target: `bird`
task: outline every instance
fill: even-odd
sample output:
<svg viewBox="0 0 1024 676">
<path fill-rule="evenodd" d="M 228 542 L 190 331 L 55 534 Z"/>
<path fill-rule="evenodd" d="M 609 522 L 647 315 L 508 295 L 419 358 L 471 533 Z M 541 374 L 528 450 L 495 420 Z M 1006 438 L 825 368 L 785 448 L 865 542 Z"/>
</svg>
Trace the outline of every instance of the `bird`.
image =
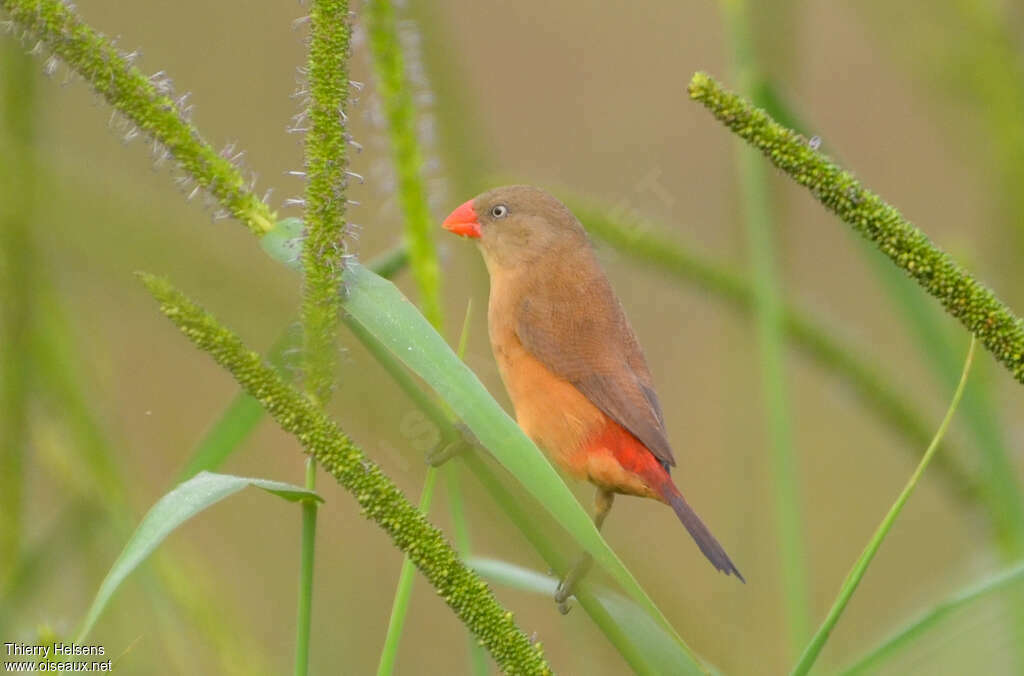
<svg viewBox="0 0 1024 676">
<path fill-rule="evenodd" d="M 617 494 L 651 498 L 670 506 L 704 555 L 716 569 L 746 582 L 723 548 L 674 484 L 670 472 L 676 463 L 667 435 L 663 412 L 640 344 L 579 220 L 561 201 L 538 187 L 513 185 L 491 189 L 458 206 L 442 223 L 443 228 L 477 243 L 489 275 L 488 330 L 494 356 L 521 430 L 567 475 L 596 485 L 594 524 L 600 530 Z M 591 562 L 586 555 L 563 578 L 555 597 L 563 614 L 575 583 L 585 574 Z"/>
</svg>

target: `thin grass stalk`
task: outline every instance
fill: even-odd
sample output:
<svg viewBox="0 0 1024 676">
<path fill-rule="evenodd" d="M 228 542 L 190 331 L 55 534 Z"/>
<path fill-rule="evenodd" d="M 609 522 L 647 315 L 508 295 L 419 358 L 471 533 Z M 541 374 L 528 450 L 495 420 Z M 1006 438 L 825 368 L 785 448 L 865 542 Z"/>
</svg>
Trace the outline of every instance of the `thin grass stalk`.
<svg viewBox="0 0 1024 676">
<path fill-rule="evenodd" d="M 410 3 L 408 9 L 420 28 L 423 40 L 423 56 L 432 90 L 435 94 L 433 108 L 437 119 L 439 135 L 444 141 L 437 147 L 444 155 L 445 177 L 464 200 L 487 189 L 486 179 L 493 174 L 493 159 L 488 153 L 489 148 L 480 142 L 487 137 L 475 111 L 474 93 L 466 84 L 466 73 L 458 51 L 451 48 L 453 41 L 446 31 L 449 27 L 443 16 L 427 3 Z"/>
<path fill-rule="evenodd" d="M 411 96 L 401 44 L 398 34 L 395 6 L 387 0 L 372 0 L 366 7 L 370 50 L 384 111 L 398 184 L 397 193 L 405 224 L 405 239 L 410 255 L 410 263 L 419 293 L 424 315 L 438 331 L 443 332 L 444 319 L 440 288 L 440 267 L 432 233 L 436 226 L 430 212 L 427 187 L 424 178 L 424 155 L 417 135 L 417 112 Z M 457 550 L 463 559 L 469 556 L 468 532 L 459 488 L 458 463 L 449 463 L 444 469 Z M 480 645 L 470 636 L 469 641 L 472 671 L 476 674 L 486 673 L 486 662 Z M 403 582 L 408 578 L 406 594 L 411 592 L 411 568 L 407 558 L 403 564 L 398 594 L 402 594 Z M 464 349 L 469 311 L 467 307 L 459 349 Z M 393 655 L 388 666 L 383 654 L 379 673 L 389 673 L 394 661 Z M 401 600 L 397 595 L 391 617 L 393 622 Z M 432 483 L 434 470 L 430 468 L 427 481 Z M 388 639 L 393 635 L 389 624 Z"/>
<path fill-rule="evenodd" d="M 0 585 L 15 568 L 23 545 L 23 513 L 26 448 L 28 441 L 31 368 L 31 328 L 34 310 L 35 272 L 37 266 L 31 234 L 36 171 L 34 155 L 36 103 L 34 74 L 31 61 L 13 41 L 3 38 L 0 42 L 0 73 L 3 107 L 0 112 L 0 256 L 0 346 L 0 468 Z"/>
<path fill-rule="evenodd" d="M 988 380 L 975 377 L 968 385 L 965 398 L 962 405 L 965 421 L 981 453 L 983 470 L 984 500 L 988 501 L 989 512 L 997 535 L 997 541 L 1009 563 L 1024 556 L 1024 498 L 1021 494 L 1021 487 L 1015 479 L 1016 474 L 999 420 L 998 408 L 994 402 Z M 925 305 L 906 278 L 872 251 L 871 259 L 882 282 L 888 288 L 890 297 L 905 319 L 933 370 L 944 383 L 952 388 L 958 380 L 958 360 L 955 347 L 934 307 Z"/>
<path fill-rule="evenodd" d="M 932 441 L 914 472 L 877 529 L 861 555 L 844 581 L 838 596 L 825 619 L 804 651 L 799 661 L 792 672 L 793 676 L 803 676 L 811 669 L 885 538 L 911 495 L 937 449 L 949 426 L 963 394 L 973 361 L 976 339 L 972 336 L 960 378 L 949 407 Z"/>
<path fill-rule="evenodd" d="M 463 561 L 467 561 L 472 555 L 472 548 L 462 489 L 461 476 L 461 464 L 457 462 L 449 462 L 444 468 L 448 502 L 452 520 L 452 535 L 456 550 Z M 486 676 L 488 672 L 488 663 L 483 649 L 471 634 L 467 634 L 470 672 L 474 676 Z"/>
<path fill-rule="evenodd" d="M 468 521 L 466 515 L 459 474 L 460 464 L 452 461 L 444 467 L 448 496 L 449 509 L 452 521 L 453 538 L 456 550 L 463 561 L 468 561 L 472 555 Z M 475 676 L 486 676 L 488 669 L 486 657 L 482 648 L 472 635 L 468 633 L 468 647 L 471 673 Z M 472 300 L 467 305 L 457 351 L 458 356 L 463 360 L 468 341 L 469 329 L 472 314 Z"/>
<path fill-rule="evenodd" d="M 340 294 L 343 265 L 347 174 L 347 137 L 346 110 L 349 92 L 348 64 L 351 35 L 347 0 L 311 0 L 309 49 L 307 63 L 309 98 L 309 129 L 305 141 L 306 200 L 305 229 L 302 252 L 303 292 L 301 308 L 304 377 L 307 394 L 320 406 L 326 405 L 333 389 L 337 362 L 336 337 L 340 311 Z M 305 676 L 308 670 L 312 599 L 312 580 L 314 563 L 316 506 L 303 504 L 295 676 Z M 312 490 L 315 484 L 315 464 L 311 458 L 307 463 L 306 486 Z"/>
<path fill-rule="evenodd" d="M 773 218 L 765 167 L 753 151 L 736 140 L 736 156 L 747 243 L 753 274 L 754 315 L 760 367 L 761 397 L 764 406 L 772 457 L 772 482 L 774 486 L 776 520 L 778 531 L 778 565 L 782 581 L 790 654 L 794 657 L 800 653 L 811 627 L 808 572 L 806 558 L 798 466 L 793 437 L 783 342 L 783 322 L 782 291 L 776 268 Z M 742 91 L 752 92 L 758 79 L 746 3 L 742 0 L 722 1 L 733 49 L 734 76 Z"/>
<path fill-rule="evenodd" d="M 981 500 L 986 508 L 994 541 L 1005 563 L 1010 564 L 1024 558 L 1024 498 L 1021 493 L 1021 487 L 995 402 L 990 378 L 977 376 L 968 383 L 962 406 L 965 424 L 980 453 Z M 865 249 L 881 281 L 888 289 L 890 297 L 899 309 L 931 367 L 941 382 L 952 388 L 958 377 L 958 360 L 955 347 L 937 309 L 923 300 L 909 280 L 880 256 L 868 249 L 865 242 Z M 1005 600 L 1015 637 L 1017 665 L 1024 665 L 1024 589 L 1010 591 Z"/>
<path fill-rule="evenodd" d="M 970 586 L 942 602 L 908 623 L 854 663 L 839 672 L 844 676 L 851 676 L 874 672 L 885 660 L 923 635 L 955 611 L 1000 591 L 1011 591 L 1015 597 L 1020 591 L 1020 587 L 1024 580 L 1024 562 L 1019 562 L 995 575 Z"/>
<path fill-rule="evenodd" d="M 396 545 L 410 557 L 460 619 L 482 642 L 503 670 L 526 674 L 551 674 L 539 645 L 534 645 L 516 625 L 511 614 L 499 605 L 484 582 L 462 564 L 441 533 L 433 527 L 376 465 L 305 395 L 288 385 L 271 369 L 262 364 L 259 355 L 246 349 L 241 340 L 164 280 L 148 275 L 142 275 L 143 281 L 160 304 L 161 309 L 198 348 L 210 354 L 216 362 L 231 373 L 239 384 L 259 400 L 283 429 L 296 436 L 308 454 L 354 496 L 366 514 L 391 536 Z"/>
<path fill-rule="evenodd" d="M 930 294 L 941 302 L 947 313 L 960 321 L 1020 383 L 1024 383 L 1024 321 L 906 219 L 896 209 L 868 190 L 851 174 L 843 170 L 818 151 L 801 135 L 780 125 L 743 98 L 727 90 L 705 73 L 696 73 L 688 86 L 691 97 L 700 102 L 730 130 L 762 152 L 773 164 L 809 190 L 827 208 L 876 246 Z"/>
<path fill-rule="evenodd" d="M 441 298 L 440 266 L 432 233 L 436 227 L 430 212 L 427 188 L 424 179 L 424 155 L 418 139 L 416 109 L 413 102 L 398 34 L 395 8 L 389 0 L 370 0 L 365 7 L 368 26 L 370 52 L 377 80 L 377 88 L 383 106 L 392 153 L 392 160 L 397 176 L 397 195 L 404 218 L 405 239 L 410 259 L 410 266 L 418 288 L 423 314 L 439 332 L 443 332 L 444 319 Z"/>
<path fill-rule="evenodd" d="M 252 193 L 250 184 L 231 160 L 206 143 L 188 119 L 187 97 L 173 98 L 169 80 L 161 73 L 148 77 L 131 63 L 131 57 L 119 51 L 111 40 L 82 22 L 70 4 L 57 0 L 0 0 L 0 8 L 6 11 L 31 42 L 40 42 L 85 80 L 119 112 L 131 121 L 135 128 L 129 131 L 129 136 L 140 131 L 159 142 L 198 186 L 208 191 L 227 211 L 258 236 L 272 229 L 276 217 L 266 204 Z"/>
<path fill-rule="evenodd" d="M 389 676 L 393 673 L 403 632 L 414 580 L 415 566 L 407 555 L 402 564 L 385 639 L 377 671 L 377 676 Z M 419 509 L 425 516 L 429 514 L 436 479 L 437 467 L 428 467 L 419 505 Z"/>
<path fill-rule="evenodd" d="M 310 643 L 314 568 L 315 556 L 315 538 L 317 518 L 317 501 L 310 499 L 302 501 L 301 556 L 299 582 L 299 598 L 296 628 L 296 654 L 294 672 L 295 676 L 305 676 L 309 670 Z M 315 492 L 316 464 L 312 458 L 308 458 L 306 465 L 305 488 Z"/>
<path fill-rule="evenodd" d="M 393 673 L 412 590 L 414 579 L 414 565 L 407 555 L 403 561 L 385 639 L 377 672 L 378 676 L 388 676 Z M 424 516 L 429 516 L 438 468 L 432 465 L 427 470 L 419 507 Z M 468 330 L 472 307 L 471 302 L 467 307 L 457 348 L 459 359 L 463 358 L 468 336 Z M 465 554 L 459 551 L 462 561 L 466 560 Z"/>
</svg>

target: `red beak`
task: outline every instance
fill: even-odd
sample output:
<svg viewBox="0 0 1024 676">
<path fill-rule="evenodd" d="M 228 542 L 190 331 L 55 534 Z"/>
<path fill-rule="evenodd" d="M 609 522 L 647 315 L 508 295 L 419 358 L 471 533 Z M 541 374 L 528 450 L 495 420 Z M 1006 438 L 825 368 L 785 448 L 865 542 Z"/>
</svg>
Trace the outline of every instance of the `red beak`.
<svg viewBox="0 0 1024 676">
<path fill-rule="evenodd" d="M 472 205 L 473 200 L 469 200 L 458 207 L 446 218 L 442 225 L 447 230 L 461 236 L 477 239 L 481 237 L 481 227 L 476 213 Z"/>
</svg>

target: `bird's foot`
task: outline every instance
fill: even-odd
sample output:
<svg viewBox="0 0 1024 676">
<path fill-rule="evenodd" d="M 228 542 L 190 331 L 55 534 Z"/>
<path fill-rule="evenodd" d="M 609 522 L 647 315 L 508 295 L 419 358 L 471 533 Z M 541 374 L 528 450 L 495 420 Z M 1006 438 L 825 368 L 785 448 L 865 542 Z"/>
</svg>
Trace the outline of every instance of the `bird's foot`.
<svg viewBox="0 0 1024 676">
<path fill-rule="evenodd" d="M 572 596 L 572 588 L 566 584 L 569 580 L 560 581 L 555 593 L 554 598 L 558 611 L 563 615 L 567 615 L 572 608 L 569 604 L 569 600 Z"/>
<path fill-rule="evenodd" d="M 448 461 L 471 448 L 480 446 L 479 441 L 469 428 L 464 423 L 458 423 L 453 426 L 459 435 L 453 440 L 443 440 L 433 449 L 426 454 L 426 462 L 433 467 L 439 467 Z"/>
<path fill-rule="evenodd" d="M 589 553 L 584 553 L 577 561 L 560 582 L 556 590 L 554 597 L 559 612 L 564 615 L 568 613 L 571 608 L 568 602 L 573 595 L 575 585 L 584 577 L 589 570 L 594 560 Z"/>
</svg>

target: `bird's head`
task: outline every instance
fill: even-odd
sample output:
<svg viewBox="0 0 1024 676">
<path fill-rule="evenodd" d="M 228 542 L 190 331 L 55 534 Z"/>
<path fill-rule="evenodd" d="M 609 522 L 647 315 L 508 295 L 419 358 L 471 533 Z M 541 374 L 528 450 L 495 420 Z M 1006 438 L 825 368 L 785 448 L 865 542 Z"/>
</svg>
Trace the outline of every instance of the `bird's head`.
<svg viewBox="0 0 1024 676">
<path fill-rule="evenodd" d="M 442 224 L 444 228 L 454 233 L 474 240 L 479 244 L 488 267 L 517 267 L 535 260 L 547 253 L 556 253 L 567 246 L 577 246 L 587 242 L 583 228 L 567 207 L 554 197 L 542 190 L 528 186 L 504 186 L 481 194 L 457 207 Z"/>
</svg>

